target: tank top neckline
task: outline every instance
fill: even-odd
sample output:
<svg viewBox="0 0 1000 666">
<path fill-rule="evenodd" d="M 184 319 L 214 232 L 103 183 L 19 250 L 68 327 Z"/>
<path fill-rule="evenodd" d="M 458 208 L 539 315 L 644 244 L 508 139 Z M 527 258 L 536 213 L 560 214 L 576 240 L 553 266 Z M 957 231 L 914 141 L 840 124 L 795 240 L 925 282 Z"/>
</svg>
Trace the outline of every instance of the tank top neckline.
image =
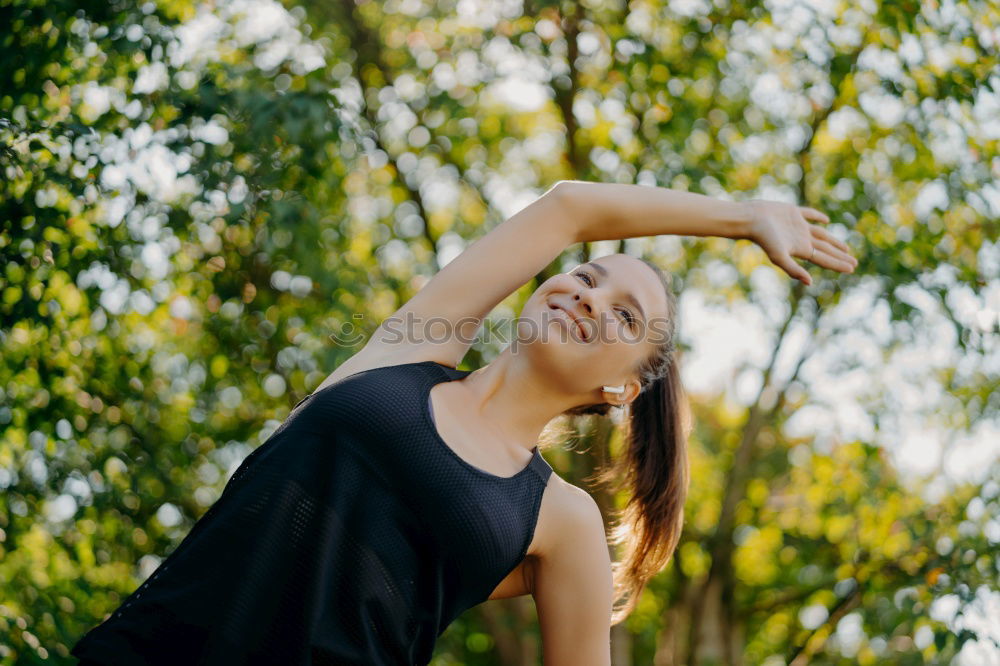
<svg viewBox="0 0 1000 666">
<path fill-rule="evenodd" d="M 464 468 L 480 477 L 498 483 L 512 482 L 523 477 L 533 469 L 543 482 L 547 482 L 551 467 L 541 454 L 537 443 L 532 449 L 531 459 L 522 469 L 510 476 L 497 475 L 477 467 L 463 458 L 447 444 L 440 434 L 433 420 L 430 409 L 430 391 L 433 386 L 446 380 L 455 380 L 471 374 L 472 370 L 460 370 L 434 360 L 423 360 L 369 368 L 352 374 L 309 394 L 300 400 L 290 411 L 295 412 L 302 404 L 317 395 L 331 389 L 342 381 L 358 375 L 395 368 L 424 366 L 436 368 L 439 372 L 429 377 L 429 381 L 423 382 L 420 398 L 421 405 L 420 412 L 427 427 L 433 438 L 444 451 Z"/>
<path fill-rule="evenodd" d="M 542 480 L 546 480 L 545 468 L 549 468 L 548 464 L 541 455 L 537 443 L 532 449 L 532 455 L 528 462 L 522 469 L 510 476 L 497 475 L 482 469 L 461 457 L 455 450 L 450 447 L 440 434 L 431 414 L 430 392 L 433 387 L 439 383 L 460 379 L 473 371 L 469 370 L 460 370 L 432 360 L 414 362 L 415 365 L 428 365 L 439 369 L 440 373 L 424 384 L 422 395 L 422 405 L 421 412 L 434 439 L 447 453 L 465 468 L 481 477 L 500 483 L 513 481 L 520 478 L 533 470 L 541 476 Z M 458 373 L 456 377 L 453 373 Z"/>
</svg>

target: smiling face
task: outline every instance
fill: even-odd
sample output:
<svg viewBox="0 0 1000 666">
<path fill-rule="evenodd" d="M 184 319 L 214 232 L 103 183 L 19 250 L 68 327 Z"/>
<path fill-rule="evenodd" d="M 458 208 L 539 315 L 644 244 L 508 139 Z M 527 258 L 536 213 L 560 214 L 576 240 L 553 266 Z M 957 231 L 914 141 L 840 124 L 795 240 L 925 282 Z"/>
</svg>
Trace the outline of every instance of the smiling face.
<svg viewBox="0 0 1000 666">
<path fill-rule="evenodd" d="M 522 353 L 531 354 L 532 360 L 572 392 L 591 393 L 605 384 L 621 385 L 638 378 L 633 370 L 664 341 L 669 322 L 667 297 L 658 275 L 642 261 L 626 254 L 615 254 L 599 258 L 546 280 L 526 302 L 518 323 L 518 344 Z"/>
</svg>

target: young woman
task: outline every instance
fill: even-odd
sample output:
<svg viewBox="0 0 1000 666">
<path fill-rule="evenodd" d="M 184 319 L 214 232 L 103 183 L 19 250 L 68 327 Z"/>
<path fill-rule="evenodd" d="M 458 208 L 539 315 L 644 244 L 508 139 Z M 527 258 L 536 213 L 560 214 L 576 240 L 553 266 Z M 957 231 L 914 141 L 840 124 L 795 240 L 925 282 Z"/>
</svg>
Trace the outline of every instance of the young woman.
<svg viewBox="0 0 1000 666">
<path fill-rule="evenodd" d="M 537 606 L 546 666 L 610 665 L 609 627 L 627 614 L 647 579 L 665 566 L 679 539 L 688 484 L 683 393 L 674 356 L 676 298 L 664 273 L 645 261 L 621 254 L 605 256 L 544 281 L 529 298 L 517 322 L 515 341 L 492 362 L 474 371 L 456 370 L 487 313 L 576 242 L 667 234 L 753 239 L 790 277 L 812 283 L 793 256 L 846 273 L 857 264 L 844 244 L 808 220 L 828 223 L 827 216 L 811 208 L 766 201 L 735 203 L 662 188 L 563 181 L 453 259 L 379 329 L 362 349 L 336 369 L 233 474 L 222 495 L 158 569 L 103 623 L 89 632 L 72 650 L 86 664 L 427 664 L 437 637 L 461 612 L 485 600 L 531 594 Z M 565 413 L 606 413 L 614 407 L 628 409 L 628 446 L 620 463 L 633 495 L 613 538 L 626 547 L 621 562 L 612 565 L 602 515 L 589 493 L 560 479 L 539 454 L 538 437 L 550 419 Z"/>
</svg>

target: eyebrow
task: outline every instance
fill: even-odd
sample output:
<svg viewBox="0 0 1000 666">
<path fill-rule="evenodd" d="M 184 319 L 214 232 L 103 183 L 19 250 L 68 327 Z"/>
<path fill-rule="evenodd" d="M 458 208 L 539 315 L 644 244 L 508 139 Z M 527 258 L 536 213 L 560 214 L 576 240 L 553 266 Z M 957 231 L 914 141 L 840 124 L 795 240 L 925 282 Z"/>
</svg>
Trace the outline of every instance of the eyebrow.
<svg viewBox="0 0 1000 666">
<path fill-rule="evenodd" d="M 632 293 L 628 292 L 626 295 L 626 299 L 633 305 L 634 305 L 640 314 L 644 322 L 645 322 L 647 318 L 641 305 Z M 607 269 L 600 265 L 592 262 L 586 262 L 584 265 L 592 268 L 603 277 L 608 277 L 609 274 Z"/>
</svg>

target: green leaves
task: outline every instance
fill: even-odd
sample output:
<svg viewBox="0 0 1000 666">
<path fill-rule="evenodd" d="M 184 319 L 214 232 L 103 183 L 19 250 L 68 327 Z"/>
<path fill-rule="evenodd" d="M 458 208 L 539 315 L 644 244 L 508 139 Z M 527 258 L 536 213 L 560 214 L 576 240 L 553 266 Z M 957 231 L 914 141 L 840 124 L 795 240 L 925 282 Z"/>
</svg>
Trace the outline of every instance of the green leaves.
<svg viewBox="0 0 1000 666">
<path fill-rule="evenodd" d="M 990 373 L 996 329 L 997 140 L 989 115 L 996 92 L 995 6 L 971 0 L 954 4 L 952 21 L 936 3 L 890 2 L 813 11 L 758 3 L 585 5 L 547 0 L 515 8 L 379 3 L 306 3 L 287 12 L 273 4 L 245 13 L 173 0 L 156 3 L 11 1 L 0 8 L 0 114 L 0 574 L 0 631 L 4 664 L 65 660 L 71 644 L 147 576 L 218 496 L 233 466 L 263 441 L 293 405 L 358 348 L 336 337 L 347 328 L 366 335 L 438 269 L 458 243 L 470 242 L 561 178 L 634 182 L 731 197 L 792 200 L 822 210 L 862 264 L 849 276 L 811 268 L 812 288 L 793 288 L 755 245 L 716 239 L 633 239 L 614 248 L 573 247 L 538 278 L 611 248 L 641 254 L 683 278 L 688 292 L 762 324 L 761 352 L 740 360 L 761 391 L 738 405 L 721 390 L 697 394 L 687 531 L 672 563 L 653 583 L 614 643 L 636 663 L 734 661 L 720 646 L 732 644 L 746 662 L 945 663 L 976 633 L 940 611 L 942 601 L 974 614 L 980 589 L 995 589 L 997 486 L 989 475 L 933 495 L 919 483 L 902 480 L 889 448 L 895 424 L 927 418 L 955 438 L 983 436 L 1000 388 Z M 487 603 L 465 614 L 441 637 L 435 664 L 532 663 L 539 630 L 528 599 Z M 566 479 L 583 486 L 615 440 L 610 427 L 579 422 L 584 454 L 555 447 L 546 453 Z M 501 348 L 494 337 L 474 344 L 467 366 L 488 362 Z M 866 389 L 839 407 L 827 404 L 829 388 L 858 385 Z M 913 386 L 937 401 L 919 409 L 903 402 Z M 143 69 L 163 68 L 159 85 L 135 89 Z M 532 291 L 530 283 L 502 304 L 511 317 Z M 898 354 L 925 374 L 908 375 L 887 363 Z M 806 436 L 789 426 L 804 415 L 818 425 Z M 842 427 L 867 422 L 867 435 L 843 438 Z M 694 369 L 699 343 L 682 341 Z M 627 498 L 600 495 L 605 509 Z"/>
</svg>

